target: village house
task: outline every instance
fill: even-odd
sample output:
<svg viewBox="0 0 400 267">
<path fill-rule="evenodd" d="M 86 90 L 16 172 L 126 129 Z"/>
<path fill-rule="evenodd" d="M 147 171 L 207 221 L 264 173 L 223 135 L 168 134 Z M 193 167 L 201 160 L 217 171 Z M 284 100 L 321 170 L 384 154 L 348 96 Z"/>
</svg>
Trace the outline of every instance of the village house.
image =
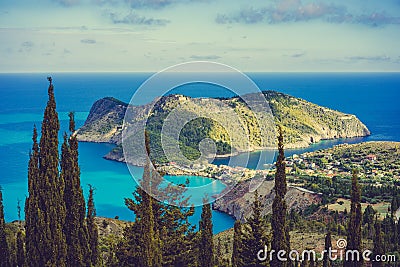
<svg viewBox="0 0 400 267">
<path fill-rule="evenodd" d="M 375 162 L 377 159 L 376 155 L 372 154 L 370 154 L 366 156 L 365 159 L 370 161 Z"/>
</svg>

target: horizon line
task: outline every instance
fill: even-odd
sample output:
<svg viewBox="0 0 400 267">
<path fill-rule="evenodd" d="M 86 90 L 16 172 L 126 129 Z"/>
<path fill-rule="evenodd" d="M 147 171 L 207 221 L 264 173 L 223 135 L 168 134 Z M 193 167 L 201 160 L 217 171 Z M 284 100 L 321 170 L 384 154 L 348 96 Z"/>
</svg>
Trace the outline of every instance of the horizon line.
<svg viewBox="0 0 400 267">
<path fill-rule="evenodd" d="M 53 74 L 51 73 L 58 74 L 63 74 L 61 73 L 70 74 L 76 74 L 83 73 L 81 74 L 94 73 L 133 73 L 148 74 L 153 73 L 151 74 L 157 73 L 162 71 L 4 71 L 0 71 L 0 74 Z M 342 74 L 349 73 L 400 73 L 400 71 L 381 71 L 383 70 L 359 71 L 356 70 L 352 71 L 240 71 L 243 73 L 305 73 L 303 74 L 310 73 L 344 73 Z M 175 72 L 178 73 L 196 73 L 196 71 L 186 71 L 184 72 Z M 209 73 L 206 71 L 202 71 L 202 73 Z M 230 72 L 219 72 L 222 73 L 232 73 Z M 211 71 L 210 71 L 210 73 L 216 73 Z M 174 72 L 169 72 L 172 73 Z"/>
</svg>

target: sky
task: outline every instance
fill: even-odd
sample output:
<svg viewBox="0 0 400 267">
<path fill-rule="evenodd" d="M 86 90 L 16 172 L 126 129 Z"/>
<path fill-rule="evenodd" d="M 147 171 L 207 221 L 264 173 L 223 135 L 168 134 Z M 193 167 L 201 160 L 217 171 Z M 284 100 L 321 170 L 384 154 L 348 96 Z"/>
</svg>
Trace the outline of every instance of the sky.
<svg viewBox="0 0 400 267">
<path fill-rule="evenodd" d="M 191 61 L 211 61 L 226 64 L 245 72 L 307 72 L 324 71 L 347 72 L 380 71 L 400 71 L 400 0 L 251 0 L 44 0 L 0 0 L 0 72 L 56 72 L 60 71 L 83 72 L 112 71 L 155 72 L 176 64 Z"/>
</svg>

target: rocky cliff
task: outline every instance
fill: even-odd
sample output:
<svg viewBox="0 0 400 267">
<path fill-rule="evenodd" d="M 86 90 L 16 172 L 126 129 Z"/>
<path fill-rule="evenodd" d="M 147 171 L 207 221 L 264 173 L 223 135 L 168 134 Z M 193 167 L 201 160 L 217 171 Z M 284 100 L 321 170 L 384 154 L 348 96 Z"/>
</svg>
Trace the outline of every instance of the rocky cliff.
<svg viewBox="0 0 400 267">
<path fill-rule="evenodd" d="M 121 143 L 121 133 L 124 116 L 127 108 L 128 104 L 111 97 L 106 97 L 95 102 L 91 108 L 88 116 L 84 124 L 78 131 L 77 137 L 79 141 L 94 142 Z"/>
<path fill-rule="evenodd" d="M 249 186 L 252 180 L 248 180 L 239 183 L 231 190 L 221 198 L 216 200 L 213 205 L 213 209 L 215 209 L 226 213 L 232 216 L 237 220 L 244 221 L 251 216 L 252 210 L 252 206 L 254 199 L 254 192 L 249 192 Z M 300 188 L 289 186 L 285 199 L 288 206 L 288 209 L 303 210 L 312 204 L 315 204 L 321 202 L 321 195 Z M 261 203 L 263 203 L 262 215 L 264 216 L 272 212 L 272 203 L 275 196 L 274 187 L 274 181 L 264 181 L 257 189 Z M 224 192 L 220 193 L 224 195 Z"/>
</svg>

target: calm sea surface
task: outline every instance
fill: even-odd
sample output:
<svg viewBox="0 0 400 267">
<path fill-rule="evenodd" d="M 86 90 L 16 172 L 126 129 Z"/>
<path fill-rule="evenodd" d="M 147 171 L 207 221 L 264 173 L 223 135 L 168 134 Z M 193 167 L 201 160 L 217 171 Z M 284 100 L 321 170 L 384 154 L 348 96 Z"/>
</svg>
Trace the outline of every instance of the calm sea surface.
<svg viewBox="0 0 400 267">
<path fill-rule="evenodd" d="M 296 96 L 317 104 L 341 111 L 354 114 L 365 123 L 372 133 L 371 137 L 342 140 L 323 141 L 306 149 L 286 151 L 286 155 L 325 148 L 344 142 L 351 143 L 372 140 L 381 140 L 400 141 L 400 73 L 331 73 L 327 74 L 317 73 L 250 73 L 249 75 L 262 90 L 274 90 Z M 33 124 L 40 126 L 43 110 L 46 104 L 48 83 L 46 78 L 49 74 L 0 74 L 0 170 L 0 184 L 3 189 L 6 222 L 17 219 L 17 201 L 21 200 L 22 206 L 27 193 L 27 168 L 28 156 L 31 145 L 31 135 Z M 67 130 L 68 111 L 76 111 L 77 127 L 82 125 L 94 101 L 106 96 L 112 96 L 128 103 L 135 90 L 151 75 L 144 73 L 57 73 L 52 74 L 62 131 Z M 102 158 L 113 146 L 108 144 L 81 143 L 79 147 L 82 185 L 86 196 L 88 188 L 86 184 L 91 184 L 96 188 L 95 197 L 97 212 L 99 216 L 113 217 L 117 216 L 125 220 L 132 220 L 134 215 L 124 206 L 124 197 L 130 197 L 136 185 L 125 164 L 106 160 Z M 179 88 L 174 91 L 196 97 L 201 96 L 223 97 L 233 95 L 228 91 L 214 86 L 202 85 Z M 214 232 L 217 233 L 233 226 L 233 219 L 225 214 L 213 211 Z M 192 184 L 200 185 L 210 183 L 208 178 L 187 176 L 176 179 L 190 179 Z M 261 152 L 250 153 L 249 168 L 255 168 Z M 209 195 L 219 192 L 225 188 L 223 184 L 217 183 Z M 198 223 L 201 209 L 197 208 L 191 222 Z M 230 159 L 218 159 L 214 163 L 225 164 Z M 143 170 L 138 167 L 135 173 L 139 178 Z"/>
</svg>

